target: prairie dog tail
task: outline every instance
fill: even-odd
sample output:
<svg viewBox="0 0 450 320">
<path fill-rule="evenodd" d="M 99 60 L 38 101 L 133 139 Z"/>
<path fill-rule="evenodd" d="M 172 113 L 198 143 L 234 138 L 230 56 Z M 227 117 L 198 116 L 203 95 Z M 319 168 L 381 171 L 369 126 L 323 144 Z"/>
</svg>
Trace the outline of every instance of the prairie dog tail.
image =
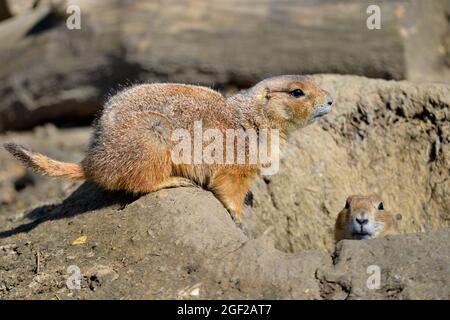
<svg viewBox="0 0 450 320">
<path fill-rule="evenodd" d="M 42 154 L 29 150 L 22 146 L 12 143 L 6 143 L 4 146 L 6 150 L 28 167 L 47 176 L 56 177 L 62 177 L 72 179 L 85 179 L 85 175 L 80 164 L 60 162 L 52 159 Z"/>
</svg>

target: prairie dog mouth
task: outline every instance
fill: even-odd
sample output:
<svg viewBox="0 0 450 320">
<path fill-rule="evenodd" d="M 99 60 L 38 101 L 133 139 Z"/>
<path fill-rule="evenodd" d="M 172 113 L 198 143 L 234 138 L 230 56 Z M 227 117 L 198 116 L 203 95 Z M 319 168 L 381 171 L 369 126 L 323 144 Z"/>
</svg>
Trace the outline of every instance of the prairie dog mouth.
<svg viewBox="0 0 450 320">
<path fill-rule="evenodd" d="M 315 111 L 315 112 L 311 118 L 310 117 L 309 123 L 313 123 L 314 122 L 319 118 L 327 114 L 332 111 L 332 106 L 327 104 L 323 105 L 320 105 Z"/>
<path fill-rule="evenodd" d="M 328 105 L 322 105 L 318 107 L 314 115 L 313 114 L 313 119 L 316 119 L 321 117 L 327 114 L 332 111 L 332 106 L 327 104 Z"/>
<path fill-rule="evenodd" d="M 360 240 L 370 239 L 372 236 L 372 234 L 368 232 L 364 231 L 360 232 L 353 232 L 352 235 L 353 239 Z"/>
</svg>

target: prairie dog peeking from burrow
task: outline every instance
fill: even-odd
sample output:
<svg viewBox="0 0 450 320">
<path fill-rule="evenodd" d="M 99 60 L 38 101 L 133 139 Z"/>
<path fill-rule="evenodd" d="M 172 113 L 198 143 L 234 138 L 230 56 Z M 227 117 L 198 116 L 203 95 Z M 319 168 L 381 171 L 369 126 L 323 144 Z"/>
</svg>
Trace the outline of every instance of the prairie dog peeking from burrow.
<svg viewBox="0 0 450 320">
<path fill-rule="evenodd" d="M 347 198 L 345 206 L 338 215 L 335 225 L 335 231 L 334 236 L 336 242 L 344 239 L 361 240 L 377 238 L 398 233 L 396 222 L 394 217 L 391 212 L 385 209 L 385 206 L 381 198 L 375 195 L 352 195 Z"/>
</svg>

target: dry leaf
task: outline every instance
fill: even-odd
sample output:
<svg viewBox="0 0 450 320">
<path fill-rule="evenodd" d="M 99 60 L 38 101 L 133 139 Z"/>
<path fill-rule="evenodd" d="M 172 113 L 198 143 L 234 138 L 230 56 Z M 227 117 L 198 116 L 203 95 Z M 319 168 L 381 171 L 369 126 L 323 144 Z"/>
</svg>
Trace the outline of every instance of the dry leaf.
<svg viewBox="0 0 450 320">
<path fill-rule="evenodd" d="M 87 236 L 82 236 L 76 239 L 72 242 L 72 245 L 79 245 L 84 244 L 87 240 Z"/>
</svg>

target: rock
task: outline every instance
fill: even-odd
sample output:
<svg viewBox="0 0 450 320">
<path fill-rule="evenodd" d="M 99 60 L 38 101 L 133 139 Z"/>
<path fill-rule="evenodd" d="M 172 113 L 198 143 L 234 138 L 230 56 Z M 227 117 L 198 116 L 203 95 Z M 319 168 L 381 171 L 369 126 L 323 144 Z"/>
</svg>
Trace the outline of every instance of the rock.
<svg viewBox="0 0 450 320">
<path fill-rule="evenodd" d="M 324 298 L 333 298 L 344 290 L 347 299 L 446 299 L 450 297 L 449 283 L 450 268 L 449 262 L 450 247 L 444 243 L 450 239 L 450 229 L 445 229 L 423 234 L 409 234 L 370 241 L 351 241 L 345 240 L 339 243 L 335 254 L 333 270 L 324 271 L 319 269 L 318 274 L 323 288 L 329 286 L 332 292 L 327 292 Z M 380 269 L 380 282 L 378 288 L 367 284 L 372 273 L 370 266 Z"/>
<path fill-rule="evenodd" d="M 338 0 L 299 1 L 276 4 L 273 0 L 259 1 L 249 5 L 241 1 L 210 0 L 206 3 L 172 0 L 167 3 L 140 1 L 96 1 L 80 0 L 70 2 L 79 4 L 81 11 L 81 29 L 69 30 L 65 23 L 68 17 L 64 3 L 52 7 L 50 14 L 41 15 L 34 13 L 39 22 L 30 30 L 20 15 L 3 22 L 9 24 L 13 18 L 24 22 L 14 30 L 28 30 L 11 46 L 0 46 L 0 61 L 8 61 L 0 71 L 0 131 L 27 129 L 46 122 L 67 123 L 85 123 L 91 120 L 107 97 L 121 87 L 140 81 L 163 81 L 197 83 L 222 88 L 231 86 L 244 87 L 270 75 L 285 73 L 317 73 L 328 72 L 356 74 L 382 78 L 449 82 L 449 66 L 445 63 L 448 52 L 447 38 L 448 22 L 446 15 L 448 0 L 410 1 L 397 0 L 381 3 L 382 29 L 370 30 L 366 25 L 368 6 L 374 4 L 369 0 L 348 0 L 344 5 Z M 13 39 L 7 29 L 8 39 Z"/>
</svg>

